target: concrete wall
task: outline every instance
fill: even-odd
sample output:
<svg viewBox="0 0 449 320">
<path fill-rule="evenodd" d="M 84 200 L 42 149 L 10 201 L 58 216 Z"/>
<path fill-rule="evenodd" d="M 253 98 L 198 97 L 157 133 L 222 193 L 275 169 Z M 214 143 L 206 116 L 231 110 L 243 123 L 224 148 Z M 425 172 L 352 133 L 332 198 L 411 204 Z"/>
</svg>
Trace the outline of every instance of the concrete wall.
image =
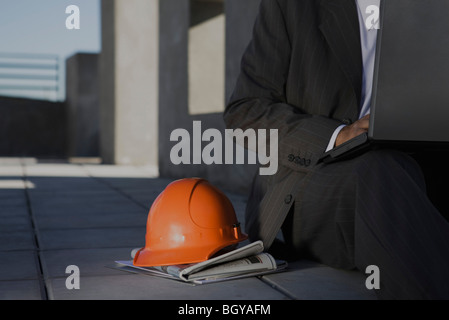
<svg viewBox="0 0 449 320">
<path fill-rule="evenodd" d="M 63 104 L 46 101 L 0 97 L 0 156 L 16 156 L 39 157 L 46 158 L 53 157 L 58 158 L 65 157 L 66 153 L 66 112 Z"/>
<path fill-rule="evenodd" d="M 68 156 L 73 157 L 95 157 L 99 156 L 99 121 L 98 68 L 98 54 L 87 54 L 79 53 L 66 60 L 66 97 L 67 121 L 67 140 Z"/>
<path fill-rule="evenodd" d="M 186 129 L 192 137 L 193 121 L 201 121 L 203 131 L 210 128 L 219 129 L 224 134 L 224 123 L 222 117 L 222 112 L 213 112 L 215 107 L 211 107 L 213 113 L 202 112 L 202 114 L 193 114 L 189 112 L 189 56 L 189 37 L 191 0 L 165 0 L 160 2 L 160 19 L 159 102 L 159 169 L 161 176 L 176 178 L 196 176 L 206 178 L 217 186 L 239 192 L 247 193 L 257 167 L 253 165 L 207 165 L 203 164 L 175 165 L 170 161 L 170 152 L 176 142 L 170 141 L 171 132 L 178 128 Z M 225 37 L 225 75 L 223 101 L 224 106 L 233 89 L 239 70 L 241 57 L 251 37 L 251 33 L 255 18 L 257 14 L 260 0 L 225 0 L 224 5 L 226 16 Z M 204 95 L 209 94 L 208 89 L 204 88 Z"/>
</svg>

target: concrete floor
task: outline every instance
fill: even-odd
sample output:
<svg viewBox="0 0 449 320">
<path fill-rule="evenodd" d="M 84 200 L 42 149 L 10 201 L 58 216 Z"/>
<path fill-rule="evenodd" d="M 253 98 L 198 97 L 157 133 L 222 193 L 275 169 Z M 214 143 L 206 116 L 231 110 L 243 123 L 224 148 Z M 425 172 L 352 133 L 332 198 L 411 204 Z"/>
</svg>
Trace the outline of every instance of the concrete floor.
<svg viewBox="0 0 449 320">
<path fill-rule="evenodd" d="M 116 300 L 311 300 L 376 299 L 374 292 L 365 288 L 365 274 L 337 270 L 308 261 L 290 263 L 288 271 L 270 275 L 196 286 L 161 278 L 127 272 L 108 267 L 117 260 L 129 260 L 131 249 L 143 247 L 148 211 L 152 202 L 171 180 L 158 178 L 155 170 L 146 167 L 116 166 L 82 163 L 42 162 L 26 158 L 2 158 L 0 165 L 0 300 Z M 80 270 L 80 288 L 69 290 L 66 286 L 66 267 L 75 264 Z M 242 223 L 246 198 L 240 195 L 228 194 Z"/>
</svg>

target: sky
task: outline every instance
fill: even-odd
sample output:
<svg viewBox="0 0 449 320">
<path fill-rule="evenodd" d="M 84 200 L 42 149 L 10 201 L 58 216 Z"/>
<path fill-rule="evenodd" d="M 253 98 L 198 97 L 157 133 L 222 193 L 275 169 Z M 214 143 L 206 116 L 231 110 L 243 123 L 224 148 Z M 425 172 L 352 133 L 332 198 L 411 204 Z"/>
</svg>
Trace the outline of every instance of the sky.
<svg viewBox="0 0 449 320">
<path fill-rule="evenodd" d="M 100 24 L 100 0 L 0 0 L 0 53 L 33 53 L 56 54 L 67 57 L 76 52 L 99 52 L 101 47 Z M 69 14 L 64 13 L 68 5 L 77 5 L 80 10 L 80 30 L 67 30 L 65 22 Z"/>
<path fill-rule="evenodd" d="M 100 0 L 0 0 L 0 61 L 5 53 L 11 56 L 22 54 L 36 54 L 57 55 L 62 63 L 60 79 L 63 88 L 64 84 L 64 79 L 65 60 L 77 52 L 90 53 L 99 53 L 101 49 L 101 25 Z M 66 8 L 71 5 L 77 5 L 80 12 L 80 29 L 66 29 L 66 20 L 71 15 L 66 13 Z M 61 100 L 65 94 L 63 89 Z"/>
</svg>

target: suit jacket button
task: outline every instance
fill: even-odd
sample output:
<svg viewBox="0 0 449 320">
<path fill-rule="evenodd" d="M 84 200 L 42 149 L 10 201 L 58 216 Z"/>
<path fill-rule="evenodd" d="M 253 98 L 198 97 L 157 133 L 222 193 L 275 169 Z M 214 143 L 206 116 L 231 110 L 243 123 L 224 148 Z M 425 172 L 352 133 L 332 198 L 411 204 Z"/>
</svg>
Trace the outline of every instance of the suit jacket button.
<svg viewBox="0 0 449 320">
<path fill-rule="evenodd" d="M 348 118 L 346 118 L 342 120 L 342 123 L 346 125 L 351 125 L 352 124 L 352 120 Z"/>
<path fill-rule="evenodd" d="M 300 164 L 301 160 L 302 159 L 298 156 L 299 157 L 295 157 L 294 161 L 296 164 Z"/>
<path fill-rule="evenodd" d="M 292 200 L 292 198 L 293 198 L 291 194 L 290 194 L 286 196 L 284 200 L 284 201 L 286 204 L 290 204 Z"/>
<path fill-rule="evenodd" d="M 292 154 L 289 154 L 288 157 L 288 161 L 293 162 L 295 158 L 296 157 Z"/>
<path fill-rule="evenodd" d="M 308 158 L 305 162 L 305 166 L 307 167 L 310 166 L 311 162 L 310 158 L 309 160 Z"/>
<path fill-rule="evenodd" d="M 301 158 L 300 161 L 300 165 L 303 166 L 305 165 L 306 161 L 304 158 Z"/>
</svg>

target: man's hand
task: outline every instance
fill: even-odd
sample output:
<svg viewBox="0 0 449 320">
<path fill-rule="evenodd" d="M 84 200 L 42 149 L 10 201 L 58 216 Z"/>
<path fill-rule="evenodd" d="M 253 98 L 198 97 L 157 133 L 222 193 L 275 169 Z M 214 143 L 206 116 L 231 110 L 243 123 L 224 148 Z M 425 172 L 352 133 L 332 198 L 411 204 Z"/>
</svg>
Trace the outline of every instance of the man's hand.
<svg viewBox="0 0 449 320">
<path fill-rule="evenodd" d="M 352 124 L 345 127 L 340 131 L 337 137 L 336 141 L 335 146 L 338 146 L 351 139 L 355 137 L 368 131 L 369 125 L 370 114 L 369 114 L 358 120 Z"/>
</svg>

